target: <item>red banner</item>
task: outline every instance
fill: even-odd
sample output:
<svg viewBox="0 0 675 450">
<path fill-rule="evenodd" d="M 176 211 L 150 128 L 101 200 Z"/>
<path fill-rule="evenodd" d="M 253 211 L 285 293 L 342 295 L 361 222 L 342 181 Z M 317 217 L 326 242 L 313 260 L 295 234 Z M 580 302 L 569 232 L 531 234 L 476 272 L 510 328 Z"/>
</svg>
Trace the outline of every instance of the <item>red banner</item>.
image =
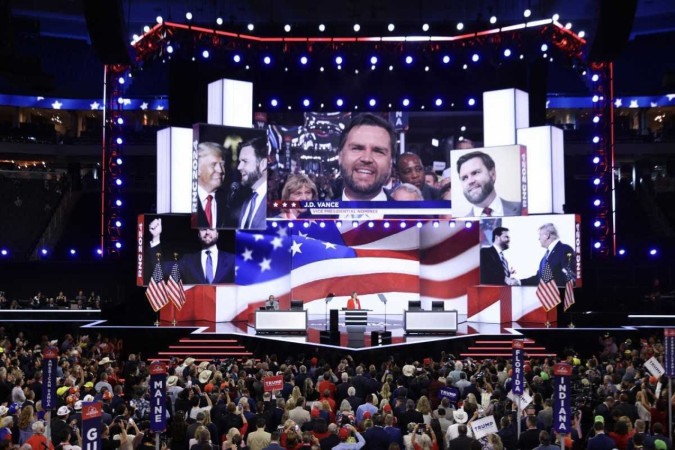
<svg viewBox="0 0 675 450">
<path fill-rule="evenodd" d="M 279 390 L 282 390 L 283 386 L 283 378 L 282 374 L 277 376 L 271 376 L 263 378 L 264 392 L 270 392 Z"/>
</svg>

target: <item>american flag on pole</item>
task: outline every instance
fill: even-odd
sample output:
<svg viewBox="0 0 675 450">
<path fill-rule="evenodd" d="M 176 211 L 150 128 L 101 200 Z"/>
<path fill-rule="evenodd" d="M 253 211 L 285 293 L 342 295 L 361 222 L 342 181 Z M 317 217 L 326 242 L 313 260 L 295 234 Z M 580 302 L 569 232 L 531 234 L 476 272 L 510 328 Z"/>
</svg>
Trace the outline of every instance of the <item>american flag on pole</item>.
<svg viewBox="0 0 675 450">
<path fill-rule="evenodd" d="M 367 222 L 343 221 L 340 227 L 330 222 L 307 222 L 290 229 L 287 223 L 277 223 L 263 232 L 237 231 L 236 280 L 238 287 L 238 300 L 242 305 L 260 301 L 273 294 L 284 302 L 284 298 L 303 299 L 310 309 L 316 301 L 317 312 L 324 311 L 326 294 L 333 292 L 337 296 L 347 296 L 354 290 L 361 295 L 383 294 L 390 298 L 406 299 L 423 298 L 437 300 L 457 300 L 466 298 L 466 286 L 478 283 L 479 261 L 478 227 L 469 228 L 459 221 L 453 228 L 446 222 L 435 227 L 430 223 L 421 228 L 410 222 L 404 228 L 395 220 L 386 229 L 381 221 L 372 226 Z M 244 317 L 245 311 L 239 311 L 240 316 Z"/>
<path fill-rule="evenodd" d="M 566 274 L 566 279 L 567 279 L 565 287 L 564 308 L 564 312 L 568 309 L 575 303 L 574 286 L 574 277 L 570 275 Z"/>
<path fill-rule="evenodd" d="M 545 261 L 543 269 L 540 275 L 540 280 L 536 290 L 536 295 L 543 307 L 547 312 L 556 307 L 561 301 L 559 291 L 554 280 L 552 270 L 548 261 Z"/>
<path fill-rule="evenodd" d="M 183 308 L 186 300 L 185 292 L 182 281 L 180 270 L 177 261 L 175 261 L 172 268 L 170 276 L 166 284 L 166 292 L 169 299 L 179 311 Z"/>
<path fill-rule="evenodd" d="M 169 300 L 167 295 L 163 272 L 161 266 L 161 262 L 158 261 L 155 265 L 153 272 L 152 277 L 146 290 L 146 295 L 154 311 L 158 311 L 168 304 Z"/>
</svg>

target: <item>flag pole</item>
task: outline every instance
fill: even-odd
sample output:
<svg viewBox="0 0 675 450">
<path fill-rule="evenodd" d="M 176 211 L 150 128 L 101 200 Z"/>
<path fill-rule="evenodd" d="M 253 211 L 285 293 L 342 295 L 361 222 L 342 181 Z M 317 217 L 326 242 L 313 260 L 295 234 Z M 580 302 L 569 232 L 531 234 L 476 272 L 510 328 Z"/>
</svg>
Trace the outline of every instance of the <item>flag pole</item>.
<svg viewBox="0 0 675 450">
<path fill-rule="evenodd" d="M 176 318 L 176 308 L 173 302 L 171 302 L 172 310 L 172 318 L 173 316 L 172 325 L 175 327 L 177 323 Z M 174 263 L 177 263 L 178 253 L 174 252 Z"/>
<path fill-rule="evenodd" d="M 160 310 L 157 310 L 156 313 L 156 320 L 154 325 L 157 327 L 161 326 L 160 325 Z M 157 252 L 156 255 L 157 260 L 156 264 L 160 264 L 161 266 L 161 253 Z"/>
</svg>

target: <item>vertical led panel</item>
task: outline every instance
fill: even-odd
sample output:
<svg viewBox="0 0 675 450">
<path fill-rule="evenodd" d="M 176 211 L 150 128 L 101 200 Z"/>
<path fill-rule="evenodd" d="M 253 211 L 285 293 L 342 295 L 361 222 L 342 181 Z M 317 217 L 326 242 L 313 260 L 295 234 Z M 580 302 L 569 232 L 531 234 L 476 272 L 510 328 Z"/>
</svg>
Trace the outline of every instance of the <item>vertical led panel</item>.
<svg viewBox="0 0 675 450">
<path fill-rule="evenodd" d="M 528 193 L 529 197 L 528 208 L 529 214 L 539 214 L 562 213 L 565 202 L 565 188 L 564 147 L 563 130 L 550 126 L 517 129 L 517 143 L 526 146 L 527 150 L 528 182 Z"/>
<path fill-rule="evenodd" d="M 253 83 L 244 81 L 227 79 L 223 79 L 210 83 L 208 87 L 208 103 L 207 120 L 208 124 L 217 125 L 235 126 L 248 128 L 252 128 L 253 116 Z"/>
<path fill-rule="evenodd" d="M 507 145 L 512 145 L 516 144 L 516 130 L 520 128 L 525 128 L 529 127 L 529 97 L 528 93 L 515 89 L 505 89 L 503 90 L 483 92 L 484 138 L 484 147 Z"/>
<path fill-rule="evenodd" d="M 192 154 L 191 150 L 192 140 L 192 129 L 188 128 L 171 127 L 157 131 L 157 180 L 156 201 L 158 214 L 169 213 L 191 213 L 190 197 L 191 193 L 191 174 Z"/>
</svg>

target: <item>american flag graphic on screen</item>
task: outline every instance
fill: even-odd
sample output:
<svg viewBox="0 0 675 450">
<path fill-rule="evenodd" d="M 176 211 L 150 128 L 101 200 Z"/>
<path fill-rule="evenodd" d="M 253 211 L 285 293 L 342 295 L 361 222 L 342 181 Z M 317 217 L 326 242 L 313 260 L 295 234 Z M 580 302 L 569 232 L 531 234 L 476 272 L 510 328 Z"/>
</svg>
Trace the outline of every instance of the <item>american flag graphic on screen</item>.
<svg viewBox="0 0 675 450">
<path fill-rule="evenodd" d="M 263 301 L 272 292 L 279 298 L 302 299 L 306 304 L 315 301 L 323 301 L 329 292 L 339 296 L 348 296 L 353 290 L 362 295 L 370 294 L 407 293 L 409 298 L 431 298 L 437 300 L 449 300 L 465 296 L 467 284 L 478 284 L 478 227 L 466 228 L 462 222 L 453 227 L 442 221 L 436 228 L 430 223 L 421 228 L 410 222 L 403 228 L 399 222 L 391 222 L 387 229 L 382 222 L 374 222 L 372 228 L 367 221 L 356 224 L 344 221 L 341 227 L 332 222 L 308 222 L 289 228 L 287 223 L 277 223 L 276 227 L 269 226 L 265 232 L 258 233 L 241 231 L 237 233 L 236 277 L 240 305 Z"/>
</svg>

